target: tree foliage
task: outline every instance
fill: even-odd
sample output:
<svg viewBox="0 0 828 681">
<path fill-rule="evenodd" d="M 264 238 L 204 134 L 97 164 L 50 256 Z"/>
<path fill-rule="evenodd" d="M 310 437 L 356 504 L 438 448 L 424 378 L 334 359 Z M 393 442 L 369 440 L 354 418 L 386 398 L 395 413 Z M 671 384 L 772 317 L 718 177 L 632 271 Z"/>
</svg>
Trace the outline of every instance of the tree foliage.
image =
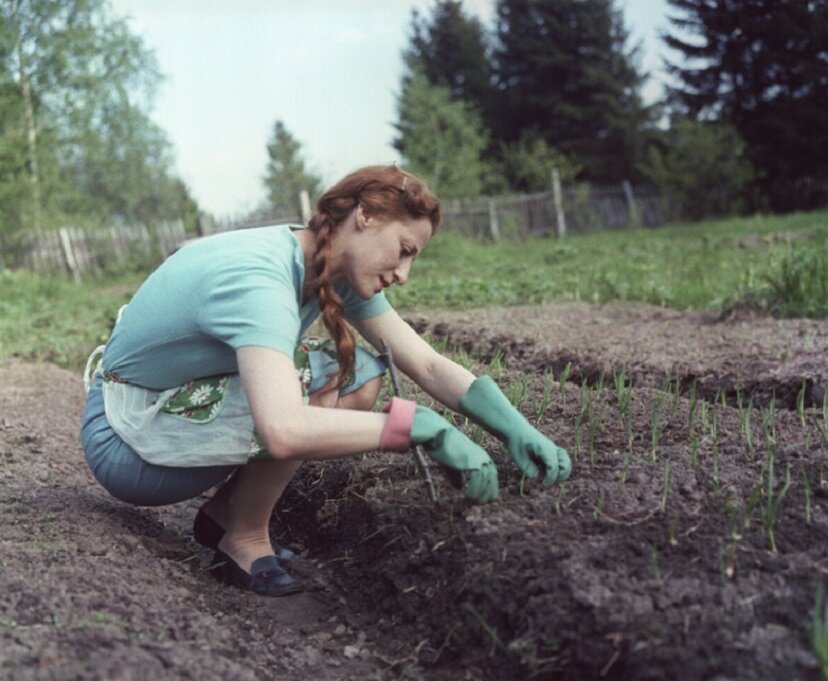
<svg viewBox="0 0 828 681">
<path fill-rule="evenodd" d="M 301 143 L 287 130 L 282 121 L 276 120 L 271 137 L 267 144 L 268 160 L 264 182 L 271 210 L 289 210 L 301 215 L 300 192 L 307 191 L 310 197 L 315 197 L 321 192 L 322 182 L 320 177 L 306 167 L 302 154 Z"/>
<path fill-rule="evenodd" d="M 643 133 L 650 123 L 651 112 L 642 102 L 640 91 L 644 81 L 636 66 L 638 48 L 627 48 L 628 36 L 621 13 L 612 0 L 498 0 L 497 6 L 495 55 L 498 90 L 498 103 L 493 133 L 496 139 L 508 143 L 517 141 L 530 130 L 582 167 L 585 180 L 614 183 L 637 177 L 636 164 L 643 154 Z"/>
<path fill-rule="evenodd" d="M 412 13 L 410 44 L 403 57 L 408 70 L 403 82 L 419 74 L 424 76 L 430 84 L 448 88 L 452 100 L 464 101 L 485 116 L 494 96 L 493 83 L 493 70 L 485 29 L 478 19 L 469 15 L 464 11 L 460 0 L 437 0 L 429 17 L 422 17 L 415 9 Z"/>
<path fill-rule="evenodd" d="M 6 230 L 80 220 L 84 222 L 149 221 L 194 215 L 197 207 L 182 182 L 172 174 L 168 141 L 149 116 L 154 90 L 160 78 L 154 58 L 122 20 L 111 17 L 105 0 L 9 0 L 0 6 L 0 131 L 0 195 L 5 199 L 0 207 L 0 220 Z"/>
<path fill-rule="evenodd" d="M 644 79 L 636 69 L 637 49 L 627 49 L 628 36 L 613 0 L 497 0 L 495 30 L 488 34 L 477 19 L 466 14 L 459 0 L 437 0 L 429 17 L 413 14 L 409 49 L 404 54 L 408 71 L 403 78 L 403 89 L 419 73 L 430 85 L 445 88 L 451 101 L 461 103 L 478 113 L 489 142 L 482 155 L 493 172 L 485 173 L 486 192 L 548 187 L 551 164 L 560 162 L 563 175 L 577 167 L 582 178 L 603 183 L 637 178 L 637 164 L 643 157 L 646 130 L 651 124 L 651 111 L 641 103 L 640 90 Z"/>
<path fill-rule="evenodd" d="M 682 215 L 688 218 L 699 219 L 739 212 L 743 207 L 745 190 L 753 178 L 753 169 L 746 157 L 746 146 L 736 130 L 727 123 L 681 118 L 673 121 L 658 145 L 651 146 L 643 170 L 646 176 Z"/>
<path fill-rule="evenodd" d="M 398 100 L 398 136 L 393 145 L 402 154 L 406 168 L 427 180 L 431 188 L 446 198 L 479 196 L 486 180 L 487 167 L 481 156 L 487 144 L 487 137 L 480 115 L 466 102 L 452 100 L 450 90 L 445 87 L 430 84 L 424 75 L 413 76 L 405 86 Z"/>
<path fill-rule="evenodd" d="M 533 131 L 525 131 L 517 142 L 501 144 L 498 158 L 496 175 L 506 182 L 504 190 L 508 188 L 522 192 L 531 192 L 549 190 L 553 169 L 557 169 L 561 181 L 567 183 L 575 181 L 581 169 L 563 154 L 552 147 L 538 134 Z"/>
<path fill-rule="evenodd" d="M 746 143 L 748 156 L 757 171 L 757 187 L 775 209 L 807 208 L 828 201 L 825 186 L 828 180 L 828 108 L 828 2 L 824 0 L 751 0 L 747 3 L 706 0 L 669 0 L 673 14 L 669 17 L 674 31 L 665 37 L 666 44 L 681 55 L 681 59 L 669 62 L 667 66 L 675 81 L 669 91 L 671 104 L 677 112 L 701 120 L 716 120 L 732 124 Z"/>
</svg>

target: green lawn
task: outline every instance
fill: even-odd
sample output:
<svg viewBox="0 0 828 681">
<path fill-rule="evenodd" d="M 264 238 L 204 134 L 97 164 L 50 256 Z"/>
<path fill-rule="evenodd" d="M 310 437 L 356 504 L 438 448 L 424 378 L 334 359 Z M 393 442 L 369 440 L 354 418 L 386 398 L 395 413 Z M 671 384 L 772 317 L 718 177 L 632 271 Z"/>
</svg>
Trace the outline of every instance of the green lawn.
<svg viewBox="0 0 828 681">
<path fill-rule="evenodd" d="M 415 264 L 409 283 L 403 288 L 390 290 L 390 300 L 399 307 L 459 309 L 478 306 L 550 303 L 557 300 L 599 302 L 618 300 L 640 301 L 683 309 L 716 306 L 763 286 L 763 275 L 775 273 L 790 250 L 811 252 L 828 247 L 828 212 L 771 217 L 754 217 L 656 229 L 604 231 L 564 238 L 538 238 L 526 241 L 494 244 L 464 240 L 449 233 L 439 233 Z M 792 232 L 798 236 L 790 245 L 772 235 Z M 739 246 L 740 239 L 748 235 L 756 235 L 747 248 Z"/>
<path fill-rule="evenodd" d="M 70 369 L 80 371 L 89 352 L 98 344 L 105 341 L 120 306 L 126 303 L 143 278 L 140 274 L 131 274 L 117 281 L 113 280 L 77 284 L 68 279 L 48 278 L 21 271 L 0 270 L 0 359 L 12 356 L 51 361 Z"/>
</svg>

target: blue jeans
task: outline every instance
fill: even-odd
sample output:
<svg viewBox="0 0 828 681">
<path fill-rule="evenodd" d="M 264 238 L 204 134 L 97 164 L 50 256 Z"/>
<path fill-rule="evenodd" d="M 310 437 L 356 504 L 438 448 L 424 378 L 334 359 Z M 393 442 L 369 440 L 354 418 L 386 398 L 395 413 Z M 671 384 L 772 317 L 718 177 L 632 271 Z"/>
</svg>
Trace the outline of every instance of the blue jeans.
<svg viewBox="0 0 828 681">
<path fill-rule="evenodd" d="M 106 419 L 102 391 L 103 379 L 99 375 L 94 381 L 88 395 L 81 428 L 81 441 L 88 465 L 96 479 L 109 493 L 125 502 L 142 506 L 157 506 L 175 503 L 195 497 L 226 479 L 237 467 L 232 465 L 197 467 L 175 467 L 155 465 L 145 461 L 115 433 Z"/>
</svg>

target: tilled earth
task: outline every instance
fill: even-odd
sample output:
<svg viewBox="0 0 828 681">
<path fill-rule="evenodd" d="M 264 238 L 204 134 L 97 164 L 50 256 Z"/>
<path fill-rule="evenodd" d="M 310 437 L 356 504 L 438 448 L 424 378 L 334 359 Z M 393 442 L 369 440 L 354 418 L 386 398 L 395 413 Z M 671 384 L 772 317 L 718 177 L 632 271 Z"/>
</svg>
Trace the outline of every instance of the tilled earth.
<svg viewBox="0 0 828 681">
<path fill-rule="evenodd" d="M 822 679 L 809 634 L 818 586 L 828 570 L 828 421 L 828 322 L 687 313 L 647 306 L 562 305 L 411 316 L 412 324 L 478 372 L 492 372 L 532 423 L 571 453 L 576 464 L 570 482 L 550 489 L 522 479 L 501 448 L 486 435 L 483 441 L 500 466 L 501 500 L 485 507 L 471 507 L 433 471 L 440 499 L 433 505 L 409 456 L 372 454 L 337 463 L 305 465 L 277 509 L 272 532 L 300 553 L 295 569 L 311 587 L 305 594 L 270 600 L 217 585 L 207 570 L 211 556 L 192 540 L 189 525 L 201 500 L 159 509 L 132 508 L 108 496 L 88 475 L 76 437 L 84 397 L 79 376 L 51 365 L 10 360 L 0 365 L 0 678 L 7 679 L 666 679 Z M 475 438 L 480 430 L 458 421 Z"/>
</svg>

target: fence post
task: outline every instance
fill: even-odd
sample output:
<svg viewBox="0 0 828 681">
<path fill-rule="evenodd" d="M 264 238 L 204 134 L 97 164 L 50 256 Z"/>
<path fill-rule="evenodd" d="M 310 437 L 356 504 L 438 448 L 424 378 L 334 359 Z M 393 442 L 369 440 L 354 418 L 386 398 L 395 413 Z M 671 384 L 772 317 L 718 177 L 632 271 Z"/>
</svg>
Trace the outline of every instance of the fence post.
<svg viewBox="0 0 828 681">
<path fill-rule="evenodd" d="M 640 227 L 640 220 L 631 183 L 625 179 L 622 183 L 622 185 L 628 207 L 628 213 L 629 227 L 636 228 Z"/>
<path fill-rule="evenodd" d="M 44 259 L 43 255 L 44 241 L 40 228 L 34 231 L 34 238 L 31 251 L 32 269 L 34 272 L 39 273 L 44 270 Z"/>
<path fill-rule="evenodd" d="M 495 242 L 499 241 L 500 237 L 499 225 L 497 211 L 494 198 L 489 198 L 488 202 L 489 224 L 491 237 Z"/>
<path fill-rule="evenodd" d="M 110 226 L 106 229 L 112 246 L 111 251 L 114 255 L 114 259 L 115 263 L 119 263 L 125 258 L 125 250 L 120 232 L 115 226 Z"/>
<path fill-rule="evenodd" d="M 68 230 L 73 251 L 78 268 L 80 272 L 94 276 L 95 274 L 95 264 L 91 254 L 90 245 L 85 230 L 79 227 L 75 227 Z"/>
<path fill-rule="evenodd" d="M 556 213 L 557 223 L 557 237 L 562 238 L 566 233 L 566 221 L 563 206 L 562 192 L 559 172 L 557 168 L 552 168 L 552 183 L 553 199 Z"/>
<path fill-rule="evenodd" d="M 81 281 L 81 277 L 78 265 L 72 246 L 69 231 L 67 228 L 59 228 L 59 238 L 63 254 L 67 267 L 73 276 L 75 282 L 80 283 Z"/>
<path fill-rule="evenodd" d="M 310 198 L 307 190 L 301 190 L 299 197 L 300 201 L 301 216 L 302 224 L 307 225 L 311 218 Z"/>
<path fill-rule="evenodd" d="M 212 233 L 215 231 L 211 218 L 205 214 L 202 213 L 198 215 L 196 223 L 196 232 L 199 237 L 203 237 Z"/>
</svg>

